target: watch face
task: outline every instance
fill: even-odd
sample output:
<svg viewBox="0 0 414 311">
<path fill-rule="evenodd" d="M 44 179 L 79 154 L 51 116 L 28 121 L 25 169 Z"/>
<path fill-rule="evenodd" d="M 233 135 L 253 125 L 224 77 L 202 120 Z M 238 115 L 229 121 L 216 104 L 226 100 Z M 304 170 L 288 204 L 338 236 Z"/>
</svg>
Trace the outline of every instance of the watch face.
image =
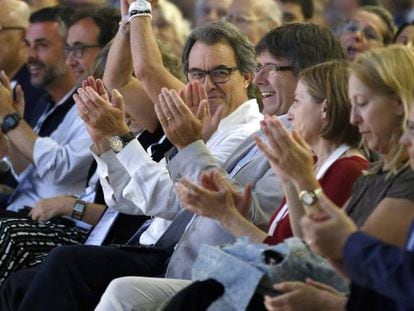
<svg viewBox="0 0 414 311">
<path fill-rule="evenodd" d="M 136 9 L 140 11 L 144 11 L 149 10 L 149 8 L 146 0 L 137 0 L 136 3 Z"/>
<path fill-rule="evenodd" d="M 114 136 L 116 137 L 112 137 L 110 142 L 111 148 L 114 152 L 119 152 L 123 149 L 124 145 L 122 139 L 121 141 L 120 137 Z"/>
<path fill-rule="evenodd" d="M 314 201 L 314 197 L 311 193 L 307 192 L 303 194 L 302 199 L 303 203 L 307 205 L 311 205 L 313 204 L 315 200 Z"/>
</svg>

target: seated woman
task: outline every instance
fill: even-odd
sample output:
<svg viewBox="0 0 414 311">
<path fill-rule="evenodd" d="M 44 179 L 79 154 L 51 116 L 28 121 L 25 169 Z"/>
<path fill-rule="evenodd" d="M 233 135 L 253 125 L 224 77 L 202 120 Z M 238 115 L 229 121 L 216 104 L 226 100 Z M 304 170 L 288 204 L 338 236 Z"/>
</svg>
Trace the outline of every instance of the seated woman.
<svg viewBox="0 0 414 311">
<path fill-rule="evenodd" d="M 317 159 L 315 170 L 317 177 L 328 196 L 339 206 L 343 205 L 350 196 L 353 183 L 363 170 L 367 168 L 368 163 L 355 147 L 360 141 L 360 136 L 356 128 L 349 124 L 351 106 L 348 97 L 347 81 L 348 77 L 348 69 L 346 63 L 334 61 L 308 68 L 301 73 L 295 96 L 295 102 L 289 111 L 289 115 L 295 130 L 299 132 L 310 145 Z M 291 223 L 295 234 L 301 234 L 298 223 L 300 218 L 304 213 L 296 188 L 291 182 L 289 176 L 274 166 L 284 188 L 287 202 L 278 209 L 271 221 L 269 232 L 262 231 L 245 218 L 250 202 L 249 191 L 243 196 L 234 192 L 231 188 L 217 172 L 206 172 L 201 178 L 202 187 L 196 185 L 185 179 L 177 186 L 177 192 L 183 206 L 201 215 L 219 220 L 225 228 L 237 237 L 248 236 L 252 242 L 262 242 L 274 244 L 292 236 Z M 127 278 L 124 285 L 122 279 L 112 282 L 97 309 L 114 309 L 125 303 L 129 308 L 150 309 L 166 299 L 176 291 L 187 285 L 189 281 L 135 278 Z M 151 287 L 152 294 L 157 292 L 158 281 L 163 284 L 163 293 L 144 301 L 139 292 L 142 284 L 146 292 Z M 235 197 L 235 205 L 228 205 L 226 199 L 226 190 Z M 271 134 L 264 120 L 263 127 L 265 135 L 270 137 Z M 313 176 L 313 161 L 311 157 L 310 172 Z M 116 302 L 118 289 L 122 292 L 122 299 L 119 295 Z M 288 210 L 291 217 L 289 221 Z"/>
<path fill-rule="evenodd" d="M 360 55 L 352 66 L 349 84 L 349 91 L 353 108 L 351 122 L 357 125 L 368 147 L 381 155 L 380 159 L 356 184 L 350 201 L 346 207 L 345 211 L 361 230 L 386 243 L 400 247 L 404 245 L 414 214 L 414 175 L 409 166 L 409 158 L 405 146 L 398 143 L 405 126 L 406 111 L 412 107 L 414 96 L 411 83 L 411 78 L 414 67 L 414 53 L 410 48 L 401 46 L 394 46 L 373 51 Z M 276 298 L 266 297 L 266 307 L 271 310 L 277 307 L 289 307 L 293 310 L 300 310 L 300 305 L 327 306 L 322 297 L 329 297 L 331 304 L 337 309 L 343 309 L 348 299 L 331 293 L 330 289 L 317 288 L 310 284 L 299 283 L 292 286 L 282 283 L 275 286 L 278 290 L 287 293 Z M 386 298 L 380 299 L 364 288 L 353 286 L 347 309 L 352 310 L 368 309 L 373 310 L 392 310 L 396 309 L 394 302 Z M 310 190 L 319 188 L 315 180 L 307 180 L 298 176 L 292 176 L 303 189 Z M 308 236 L 308 243 L 312 245 L 314 241 Z M 294 299 L 286 299 L 288 295 L 292 296 L 294 292 Z M 355 302 L 360 303 L 359 309 Z"/>
</svg>

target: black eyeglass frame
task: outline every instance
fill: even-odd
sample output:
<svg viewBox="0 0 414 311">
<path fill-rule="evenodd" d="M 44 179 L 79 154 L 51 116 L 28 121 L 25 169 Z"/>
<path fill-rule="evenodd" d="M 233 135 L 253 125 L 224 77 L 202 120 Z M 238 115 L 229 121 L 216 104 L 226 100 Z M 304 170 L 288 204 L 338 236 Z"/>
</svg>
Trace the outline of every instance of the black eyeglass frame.
<svg viewBox="0 0 414 311">
<path fill-rule="evenodd" d="M 92 48 L 101 48 L 101 45 L 99 44 L 76 44 L 72 46 L 66 44 L 65 43 L 64 50 L 66 57 L 70 57 L 69 56 L 72 52 L 73 57 L 79 59 L 83 58 L 83 56 L 85 52 L 85 50 Z"/>
<path fill-rule="evenodd" d="M 274 64 L 271 63 L 267 63 L 263 65 L 258 64 L 254 69 L 255 74 L 257 74 L 261 72 L 263 68 L 267 67 L 270 68 L 270 71 L 278 72 L 283 71 L 294 71 L 294 67 L 289 65 L 285 65 L 281 66 Z"/>
<path fill-rule="evenodd" d="M 218 84 L 223 84 L 229 81 L 231 76 L 234 71 L 241 70 L 237 67 L 235 67 L 219 66 L 212 69 L 205 71 L 206 70 L 196 69 L 190 69 L 185 72 L 188 81 L 192 81 L 197 80 L 201 82 L 202 83 L 204 83 L 206 76 L 209 75 L 211 80 L 215 83 Z M 216 81 L 216 79 L 212 76 L 212 72 L 216 71 L 218 70 L 223 70 L 228 71 L 228 73 L 225 80 Z M 202 79 L 198 79 L 194 78 L 192 79 L 189 78 L 189 74 L 194 73 L 196 73 L 195 72 L 204 74 Z"/>
</svg>

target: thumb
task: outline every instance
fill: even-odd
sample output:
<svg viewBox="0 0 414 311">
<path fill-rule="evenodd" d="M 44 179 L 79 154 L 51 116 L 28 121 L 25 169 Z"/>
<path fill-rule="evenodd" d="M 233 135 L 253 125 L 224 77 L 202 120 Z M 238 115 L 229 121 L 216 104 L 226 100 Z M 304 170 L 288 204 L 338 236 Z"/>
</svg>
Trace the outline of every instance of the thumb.
<svg viewBox="0 0 414 311">
<path fill-rule="evenodd" d="M 221 120 L 224 114 L 224 106 L 222 105 L 220 105 L 216 110 L 214 113 L 214 114 L 211 119 L 211 123 L 214 124 L 218 124 Z"/>
<path fill-rule="evenodd" d="M 112 106 L 113 106 L 120 109 L 123 113 L 125 112 L 125 108 L 123 98 L 121 94 L 118 90 L 114 89 L 112 91 L 112 100 L 111 102 Z"/>
<path fill-rule="evenodd" d="M 306 149 L 306 150 L 310 150 L 310 148 L 308 144 L 307 144 L 303 138 L 297 131 L 293 130 L 292 132 L 292 136 L 294 140 L 295 141 L 302 147 Z"/>
<path fill-rule="evenodd" d="M 199 105 L 199 106 L 196 117 L 200 120 L 204 121 L 203 120 L 207 117 L 207 109 L 206 107 L 208 103 L 207 104 L 207 100 L 202 100 Z"/>
<path fill-rule="evenodd" d="M 16 102 L 19 106 L 23 106 L 24 104 L 24 93 L 22 88 L 20 84 L 19 83 L 15 89 L 15 94 Z"/>
<path fill-rule="evenodd" d="M 299 282 L 280 282 L 282 283 L 277 283 L 273 285 L 273 288 L 280 292 L 284 293 L 291 292 L 303 286 L 303 283 Z"/>
</svg>

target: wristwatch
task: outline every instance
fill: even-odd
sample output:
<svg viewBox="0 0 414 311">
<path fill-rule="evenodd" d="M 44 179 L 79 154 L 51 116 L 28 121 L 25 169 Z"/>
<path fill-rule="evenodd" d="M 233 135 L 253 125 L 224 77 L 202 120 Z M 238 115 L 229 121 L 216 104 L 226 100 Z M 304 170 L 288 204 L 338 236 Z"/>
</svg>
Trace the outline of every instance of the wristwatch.
<svg viewBox="0 0 414 311">
<path fill-rule="evenodd" d="M 299 198 L 302 203 L 303 204 L 307 206 L 314 206 L 320 196 L 323 192 L 324 191 L 320 188 L 318 188 L 314 190 L 304 190 L 299 193 Z"/>
<path fill-rule="evenodd" d="M 86 202 L 78 198 L 77 198 L 73 207 L 72 216 L 72 218 L 79 220 L 82 220 L 87 204 Z"/>
<path fill-rule="evenodd" d="M 19 113 L 15 112 L 10 114 L 9 114 L 4 117 L 3 122 L 1 126 L 1 130 L 3 134 L 7 134 L 10 130 L 16 128 L 22 118 Z"/>
<path fill-rule="evenodd" d="M 143 0 L 137 0 L 133 2 L 132 2 L 129 7 L 129 15 L 130 17 L 134 15 L 141 14 L 151 14 L 151 4 L 149 1 Z"/>
<path fill-rule="evenodd" d="M 127 134 L 120 136 L 113 136 L 110 140 L 110 144 L 111 148 L 115 153 L 119 153 L 128 143 L 134 139 L 135 139 L 135 134 L 131 133 L 133 132 L 128 132 Z"/>
</svg>

